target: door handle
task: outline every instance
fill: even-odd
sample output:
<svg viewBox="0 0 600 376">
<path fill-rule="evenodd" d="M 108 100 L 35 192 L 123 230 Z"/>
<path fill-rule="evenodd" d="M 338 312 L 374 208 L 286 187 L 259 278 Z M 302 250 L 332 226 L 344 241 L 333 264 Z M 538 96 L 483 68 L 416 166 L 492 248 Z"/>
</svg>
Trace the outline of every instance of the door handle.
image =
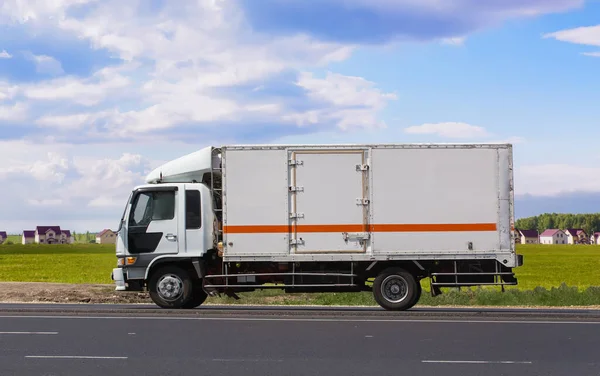
<svg viewBox="0 0 600 376">
<path fill-rule="evenodd" d="M 177 236 L 173 234 L 168 233 L 165 237 L 168 241 L 175 241 L 177 240 Z"/>
</svg>

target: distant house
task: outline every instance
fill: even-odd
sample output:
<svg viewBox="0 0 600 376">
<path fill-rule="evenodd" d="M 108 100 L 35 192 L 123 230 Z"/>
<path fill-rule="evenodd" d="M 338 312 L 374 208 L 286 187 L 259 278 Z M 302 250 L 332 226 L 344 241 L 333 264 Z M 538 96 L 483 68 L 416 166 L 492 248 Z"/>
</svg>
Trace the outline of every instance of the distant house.
<svg viewBox="0 0 600 376">
<path fill-rule="evenodd" d="M 72 244 L 74 241 L 74 237 L 71 232 L 70 230 L 61 230 L 61 241 L 64 243 L 68 244 Z"/>
<path fill-rule="evenodd" d="M 61 243 L 68 244 L 72 244 L 74 241 L 74 237 L 71 232 L 70 230 L 61 230 Z"/>
<path fill-rule="evenodd" d="M 3 231 L 0 231 L 0 244 L 2 244 L 8 237 L 7 232 Z"/>
<path fill-rule="evenodd" d="M 96 243 L 101 244 L 115 244 L 116 242 L 116 233 L 109 229 L 104 229 L 104 230 L 97 234 L 96 237 Z"/>
<path fill-rule="evenodd" d="M 517 230 L 517 232 L 520 238 L 520 243 L 523 244 L 538 244 L 539 242 L 539 234 L 537 230 Z"/>
<path fill-rule="evenodd" d="M 22 240 L 22 244 L 30 244 L 35 242 L 35 235 L 36 231 L 34 230 L 25 230 L 23 231 Z"/>
<path fill-rule="evenodd" d="M 572 244 L 587 243 L 587 235 L 583 229 L 578 229 L 570 228 L 565 230 L 565 233 L 567 237 L 568 243 L 568 244 Z"/>
<path fill-rule="evenodd" d="M 539 235 L 540 244 L 567 244 L 568 239 L 566 233 L 559 229 L 547 229 Z"/>
<path fill-rule="evenodd" d="M 590 244 L 600 245 L 600 232 L 594 232 L 590 237 Z"/>
<path fill-rule="evenodd" d="M 63 230 L 58 226 L 37 226 L 35 232 L 35 242 L 42 244 L 69 244 L 73 243 L 73 238 L 69 230 Z"/>
<path fill-rule="evenodd" d="M 39 244 L 55 244 L 60 242 L 60 238 L 61 230 L 59 226 L 37 226 L 35 232 L 35 242 Z"/>
</svg>

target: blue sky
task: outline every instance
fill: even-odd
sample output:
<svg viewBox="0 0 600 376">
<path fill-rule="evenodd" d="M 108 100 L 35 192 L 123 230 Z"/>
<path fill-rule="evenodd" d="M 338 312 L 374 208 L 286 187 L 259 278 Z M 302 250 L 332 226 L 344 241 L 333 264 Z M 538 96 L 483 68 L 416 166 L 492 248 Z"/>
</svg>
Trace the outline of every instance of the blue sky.
<svg viewBox="0 0 600 376">
<path fill-rule="evenodd" d="M 0 152 L 3 205 L 0 214 L 0 230 L 18 232 L 42 224 L 57 224 L 78 231 L 96 231 L 116 225 L 129 190 L 154 166 L 210 144 L 270 142 L 512 142 L 515 146 L 517 217 L 549 212 L 597 212 L 600 205 L 600 123 L 600 36 L 600 1 L 568 0 L 458 0 L 446 3 L 435 0 L 326 0 L 311 2 L 296 0 L 183 0 L 176 3 L 159 0 L 120 1 L 114 0 L 60 0 L 30 4 L 16 0 L 5 0 L 0 11 Z"/>
</svg>

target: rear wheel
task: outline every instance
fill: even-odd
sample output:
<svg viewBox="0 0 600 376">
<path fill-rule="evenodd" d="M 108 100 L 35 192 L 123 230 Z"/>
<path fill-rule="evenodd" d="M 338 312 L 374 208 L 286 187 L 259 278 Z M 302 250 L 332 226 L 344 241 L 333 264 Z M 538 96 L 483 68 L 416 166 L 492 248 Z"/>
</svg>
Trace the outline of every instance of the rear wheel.
<svg viewBox="0 0 600 376">
<path fill-rule="evenodd" d="M 154 303 L 163 308 L 180 309 L 187 305 L 193 297 L 193 283 L 188 272 L 181 268 L 176 266 L 164 266 L 155 271 L 152 275 L 149 281 L 149 294 Z"/>
<path fill-rule="evenodd" d="M 401 268 L 394 267 L 383 270 L 376 278 L 373 287 L 373 292 L 376 302 L 382 307 L 387 310 L 401 311 L 406 310 L 414 306 L 418 301 L 420 297 L 421 289 L 417 280 L 411 273 Z"/>
<path fill-rule="evenodd" d="M 407 309 L 411 308 L 418 303 L 422 294 L 422 288 L 421 284 L 419 280 L 416 280 L 416 282 L 417 290 L 413 299 L 411 303 Z"/>
</svg>

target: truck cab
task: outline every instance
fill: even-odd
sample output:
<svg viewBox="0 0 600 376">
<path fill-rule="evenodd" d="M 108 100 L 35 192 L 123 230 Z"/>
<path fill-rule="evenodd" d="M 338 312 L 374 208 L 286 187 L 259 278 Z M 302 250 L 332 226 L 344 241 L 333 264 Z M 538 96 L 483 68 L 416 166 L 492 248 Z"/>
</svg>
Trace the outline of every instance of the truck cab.
<svg viewBox="0 0 600 376">
<path fill-rule="evenodd" d="M 218 174 L 220 166 L 215 149 L 209 147 L 185 157 L 168 163 L 152 171 L 146 178 L 146 184 L 135 187 L 128 198 L 118 227 L 116 246 L 117 265 L 111 272 L 117 291 L 141 291 L 147 288 L 156 302 L 163 306 L 176 305 L 175 301 L 170 305 L 166 300 L 173 298 L 182 292 L 185 280 L 191 280 L 183 274 L 201 274 L 201 261 L 210 249 L 216 252 L 219 242 L 219 231 L 218 208 L 215 212 L 214 188 L 212 182 Z M 165 268 L 159 277 L 153 275 Z M 172 272 L 173 267 L 185 270 Z"/>
<path fill-rule="evenodd" d="M 162 262 L 179 259 L 203 257 L 206 251 L 216 246 L 216 237 L 213 231 L 213 222 L 215 218 L 212 208 L 212 198 L 209 189 L 203 183 L 168 183 L 164 184 L 150 184 L 136 187 L 131 194 L 125 208 L 117 233 L 116 253 L 117 257 L 117 268 L 112 271 L 118 290 L 138 289 L 142 287 L 142 281 L 148 278 L 154 267 Z"/>
</svg>

